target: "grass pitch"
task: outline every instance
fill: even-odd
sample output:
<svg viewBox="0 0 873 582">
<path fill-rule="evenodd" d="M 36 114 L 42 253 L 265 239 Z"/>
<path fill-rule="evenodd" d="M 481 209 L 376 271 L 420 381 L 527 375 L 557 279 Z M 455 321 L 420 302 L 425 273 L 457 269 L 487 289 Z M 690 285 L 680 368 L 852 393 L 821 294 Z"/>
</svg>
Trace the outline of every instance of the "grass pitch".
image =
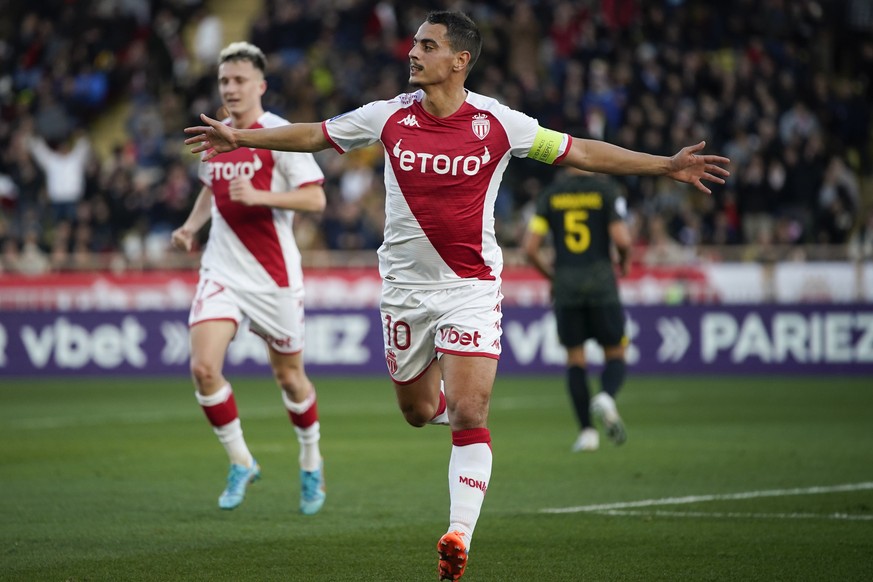
<svg viewBox="0 0 873 582">
<path fill-rule="evenodd" d="M 196 404 L 188 378 L 0 380 L 0 580 L 409 581 L 436 580 L 436 541 L 447 527 L 448 501 L 446 474 L 450 442 L 447 427 L 408 428 L 395 408 L 393 391 L 384 378 L 317 378 L 328 496 L 323 512 L 311 518 L 298 514 L 297 444 L 276 388 L 266 373 L 263 378 L 233 378 L 247 441 L 263 468 L 263 479 L 251 487 L 244 505 L 229 513 L 216 507 L 227 469 L 225 456 Z M 492 478 L 464 581 L 695 580 L 873 580 L 873 385 L 869 378 L 705 378 L 631 377 L 618 401 L 630 438 L 619 448 L 604 440 L 598 453 L 569 453 L 576 431 L 561 377 L 498 377 L 491 411 L 494 463 Z"/>
</svg>

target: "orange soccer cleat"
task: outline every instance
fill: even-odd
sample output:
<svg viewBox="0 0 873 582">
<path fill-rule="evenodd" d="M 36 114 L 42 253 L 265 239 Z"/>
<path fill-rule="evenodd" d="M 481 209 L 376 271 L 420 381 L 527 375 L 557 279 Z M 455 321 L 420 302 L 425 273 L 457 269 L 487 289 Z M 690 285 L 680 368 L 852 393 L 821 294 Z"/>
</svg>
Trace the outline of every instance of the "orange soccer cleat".
<svg viewBox="0 0 873 582">
<path fill-rule="evenodd" d="M 461 578 L 465 570 L 467 561 L 468 553 L 467 547 L 463 539 L 466 534 L 458 531 L 453 531 L 447 533 L 441 537 L 437 545 L 437 549 L 439 554 L 439 562 L 438 566 L 439 580 L 457 581 Z"/>
</svg>

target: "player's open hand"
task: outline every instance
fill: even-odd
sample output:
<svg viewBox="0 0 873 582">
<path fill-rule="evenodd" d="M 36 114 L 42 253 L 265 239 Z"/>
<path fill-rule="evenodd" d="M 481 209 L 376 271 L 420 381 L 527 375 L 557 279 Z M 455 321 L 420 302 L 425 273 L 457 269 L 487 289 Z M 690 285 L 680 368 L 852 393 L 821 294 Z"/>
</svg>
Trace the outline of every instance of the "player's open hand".
<svg viewBox="0 0 873 582">
<path fill-rule="evenodd" d="M 731 174 L 724 166 L 730 163 L 729 159 L 721 156 L 711 155 L 702 155 L 698 154 L 705 146 L 705 140 L 695 145 L 686 147 L 671 157 L 671 170 L 667 175 L 675 180 L 691 184 L 703 192 L 711 194 L 710 190 L 702 183 L 703 180 L 721 184 L 725 183 L 724 178 Z"/>
<path fill-rule="evenodd" d="M 238 146 L 235 134 L 236 130 L 221 122 L 201 113 L 201 120 L 208 125 L 184 128 L 184 132 L 193 136 L 185 140 L 185 145 L 196 145 L 190 151 L 195 154 L 207 151 L 202 161 L 207 161 L 222 153 L 235 150 Z"/>
</svg>

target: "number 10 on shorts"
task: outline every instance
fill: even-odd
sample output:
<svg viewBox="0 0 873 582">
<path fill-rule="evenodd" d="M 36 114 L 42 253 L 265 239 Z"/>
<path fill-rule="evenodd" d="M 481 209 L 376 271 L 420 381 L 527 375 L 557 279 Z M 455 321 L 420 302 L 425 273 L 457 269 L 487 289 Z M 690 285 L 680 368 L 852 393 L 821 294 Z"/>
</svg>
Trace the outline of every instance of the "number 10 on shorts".
<svg viewBox="0 0 873 582">
<path fill-rule="evenodd" d="M 385 323 L 385 345 L 387 349 L 393 347 L 399 350 L 405 350 L 409 348 L 411 343 L 411 331 L 410 327 L 406 322 L 401 320 L 393 322 L 391 315 L 385 315 L 384 319 Z"/>
</svg>

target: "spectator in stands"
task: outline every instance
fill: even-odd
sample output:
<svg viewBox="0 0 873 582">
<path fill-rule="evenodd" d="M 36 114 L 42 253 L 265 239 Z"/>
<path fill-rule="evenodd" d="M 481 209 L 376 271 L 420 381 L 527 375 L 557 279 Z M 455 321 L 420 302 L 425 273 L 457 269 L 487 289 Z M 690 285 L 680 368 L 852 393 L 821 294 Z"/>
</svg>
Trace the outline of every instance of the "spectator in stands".
<svg viewBox="0 0 873 582">
<path fill-rule="evenodd" d="M 741 175 L 737 187 L 740 196 L 738 203 L 743 219 L 743 237 L 746 242 L 752 242 L 758 240 L 760 231 L 773 231 L 773 212 L 775 208 L 773 197 L 768 185 L 766 171 L 765 158 L 757 152 L 750 160 L 749 164 Z"/>
<path fill-rule="evenodd" d="M 873 86 L 873 38 L 840 2 L 818 4 L 821 14 L 814 18 L 804 2 L 743 2 L 743 20 L 731 16 L 718 3 L 642 1 L 605 4 L 545 0 L 516 26 L 541 30 L 537 53 L 509 57 L 514 44 L 505 36 L 515 13 L 528 15 L 527 4 L 473 0 L 466 5 L 483 22 L 484 49 L 471 89 L 498 97 L 505 104 L 566 125 L 555 128 L 570 131 L 590 121 L 601 126 L 607 140 L 632 149 L 670 149 L 671 142 L 705 132 L 710 147 L 731 156 L 734 170 L 730 185 L 736 190 L 738 231 L 757 231 L 761 209 L 749 204 L 749 194 L 741 184 L 756 154 L 766 169 L 784 165 L 787 178 L 770 213 L 789 216 L 803 224 L 802 243 L 822 241 L 818 197 L 828 159 L 838 154 L 856 178 L 873 171 L 870 141 Z M 133 122 L 131 136 L 143 158 L 135 165 L 163 169 L 179 148 L 175 142 L 181 128 L 214 99 L 214 70 L 197 71 L 183 38 L 191 38 L 203 0 L 132 0 L 120 3 L 100 2 L 83 6 L 67 4 L 49 17 L 39 4 L 11 3 L 5 17 L 10 24 L 5 53 L 0 51 L 0 174 L 15 175 L 14 138 L 25 118 L 37 119 L 35 133 L 51 144 L 105 112 L 110 101 L 136 97 L 139 114 L 153 121 L 152 104 L 159 104 L 163 129 L 144 139 L 153 125 Z M 397 62 L 422 16 L 420 8 L 402 3 L 353 0 L 324 9 L 283 0 L 264 0 L 252 33 L 267 53 L 272 97 L 264 102 L 270 110 L 307 121 L 327 118 L 384 95 L 401 93 L 405 79 L 398 75 Z M 519 232 L 527 195 L 521 185 L 537 171 L 520 165 L 505 186 L 500 203 L 511 211 L 499 217 L 506 232 Z M 630 207 L 647 220 L 649 180 L 624 178 Z M 597 92 L 593 79 L 620 96 L 610 112 L 590 100 Z M 19 247 L 27 227 L 19 222 L 33 214 L 6 208 Z M 53 220 L 39 203 L 37 215 L 45 218 L 37 229 L 41 247 L 47 248 Z M 121 194 L 107 199 L 114 223 L 133 224 L 125 213 L 115 216 Z M 344 169 L 326 167 L 326 184 L 337 184 Z M 521 61 L 531 64 L 517 77 L 510 71 Z M 596 63 L 605 63 L 606 77 L 595 75 Z M 148 221 L 143 226 L 147 231 L 162 228 Z M 116 228 L 116 245 L 127 229 Z M 590 107 L 581 104 L 588 94 Z"/>
<path fill-rule="evenodd" d="M 681 265 L 690 263 L 693 259 L 693 249 L 686 250 L 674 239 L 669 235 L 664 219 L 657 213 L 648 218 L 648 230 L 646 240 L 646 245 L 643 257 L 643 263 L 648 266 L 669 265 Z"/>
<path fill-rule="evenodd" d="M 21 139 L 17 143 L 13 142 L 10 152 L 10 160 L 9 177 L 14 187 L 15 192 L 14 205 L 14 214 L 17 233 L 23 233 L 30 229 L 40 229 L 39 218 L 46 203 L 46 188 L 45 175 L 41 168 L 35 164 L 27 149 L 21 145 Z"/>
<path fill-rule="evenodd" d="M 819 121 L 804 101 L 799 100 L 794 103 L 790 109 L 786 111 L 780 116 L 779 123 L 779 128 L 780 138 L 783 144 L 791 144 L 804 141 L 819 130 Z"/>
<path fill-rule="evenodd" d="M 328 210 L 325 214 L 323 222 L 324 236 L 329 249 L 339 250 L 377 249 L 382 240 L 382 233 L 374 228 L 368 221 L 368 217 L 364 214 L 364 207 L 359 199 L 338 204 L 335 210 Z"/>
<path fill-rule="evenodd" d="M 836 155 L 831 157 L 826 167 L 818 194 L 817 207 L 816 242 L 822 244 L 844 244 L 848 242 L 856 222 L 856 216 L 860 203 L 859 189 L 857 178 L 848 168 L 840 157 Z"/>
<path fill-rule="evenodd" d="M 193 54 L 201 70 L 205 67 L 208 71 L 216 61 L 223 46 L 223 25 L 221 19 L 205 7 L 200 7 L 191 22 L 195 29 L 193 41 Z"/>
<path fill-rule="evenodd" d="M 870 261 L 873 257 L 873 209 L 867 211 L 866 215 L 862 221 L 859 228 L 854 231 L 849 241 L 850 257 L 855 260 L 863 260 Z"/>
<path fill-rule="evenodd" d="M 24 233 L 22 246 L 18 255 L 18 266 L 17 271 L 24 274 L 30 274 L 35 275 L 47 272 L 50 268 L 50 261 L 44 250 L 40 246 L 38 233 L 34 230 L 29 230 Z"/>
<path fill-rule="evenodd" d="M 52 148 L 40 135 L 35 135 L 30 138 L 29 147 L 34 159 L 46 175 L 46 189 L 53 222 L 58 223 L 65 221 L 72 222 L 76 219 L 76 207 L 85 194 L 86 173 L 91 153 L 90 143 L 84 132 L 77 132 L 72 136 L 65 137 Z"/>
</svg>

